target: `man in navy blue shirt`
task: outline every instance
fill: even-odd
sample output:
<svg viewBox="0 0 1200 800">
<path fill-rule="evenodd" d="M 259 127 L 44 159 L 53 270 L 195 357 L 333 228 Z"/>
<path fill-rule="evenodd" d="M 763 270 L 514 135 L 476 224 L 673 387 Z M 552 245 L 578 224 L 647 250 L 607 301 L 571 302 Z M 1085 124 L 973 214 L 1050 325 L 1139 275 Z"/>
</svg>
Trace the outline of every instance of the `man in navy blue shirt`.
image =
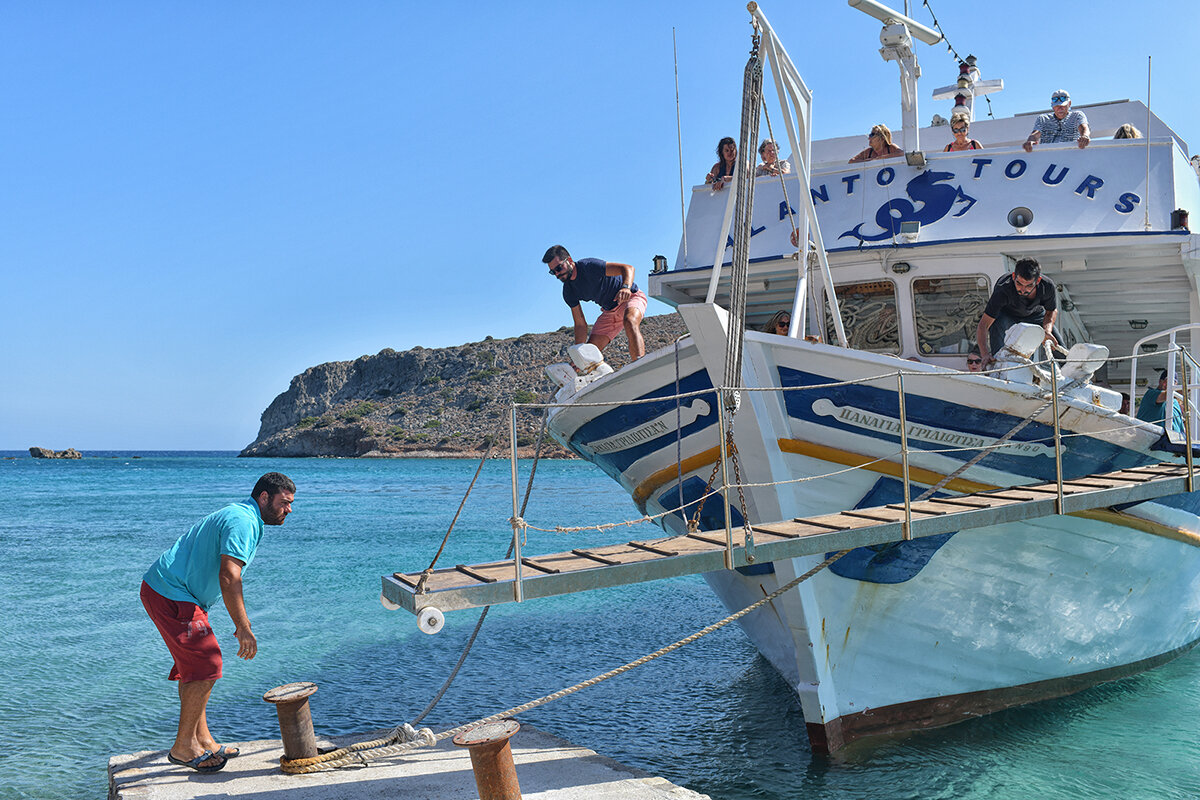
<svg viewBox="0 0 1200 800">
<path fill-rule="evenodd" d="M 562 297 L 572 312 L 575 344 L 591 343 L 602 351 L 623 328 L 627 337 L 631 360 L 636 360 L 644 354 L 644 342 L 639 328 L 647 306 L 648 298 L 633 282 L 634 269 L 631 265 L 588 258 L 575 261 L 562 245 L 553 245 L 544 254 L 543 263 L 548 265 L 550 273 L 563 283 Z M 589 334 L 588 325 L 581 309 L 581 301 L 591 301 L 601 305 L 602 312 Z"/>
</svg>

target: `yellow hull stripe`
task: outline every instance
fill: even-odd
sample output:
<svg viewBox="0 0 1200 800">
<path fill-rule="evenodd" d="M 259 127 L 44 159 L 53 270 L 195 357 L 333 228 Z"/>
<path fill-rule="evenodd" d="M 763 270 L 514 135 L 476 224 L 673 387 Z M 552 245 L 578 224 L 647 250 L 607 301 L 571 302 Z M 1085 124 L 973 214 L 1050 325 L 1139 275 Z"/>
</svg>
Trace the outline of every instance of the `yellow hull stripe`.
<svg viewBox="0 0 1200 800">
<path fill-rule="evenodd" d="M 776 441 L 781 452 L 797 454 L 830 463 L 862 468 L 868 471 L 903 480 L 903 466 L 890 461 L 878 461 L 868 456 L 797 439 L 781 438 Z M 1071 512 L 1072 516 L 1128 528 L 1200 548 L 1200 534 L 1176 527 L 1144 519 L 1107 508 Z M 681 469 L 674 464 L 652 474 L 636 487 L 632 497 L 644 514 L 646 501 L 655 491 L 678 477 Z M 719 445 L 682 460 L 682 472 L 686 474 L 702 467 L 717 463 L 720 457 Z M 997 489 L 1002 487 L 959 478 L 948 481 L 944 488 L 962 495 Z M 909 480 L 929 487 L 938 483 L 946 476 L 931 470 L 913 467 L 909 469 Z"/>
</svg>

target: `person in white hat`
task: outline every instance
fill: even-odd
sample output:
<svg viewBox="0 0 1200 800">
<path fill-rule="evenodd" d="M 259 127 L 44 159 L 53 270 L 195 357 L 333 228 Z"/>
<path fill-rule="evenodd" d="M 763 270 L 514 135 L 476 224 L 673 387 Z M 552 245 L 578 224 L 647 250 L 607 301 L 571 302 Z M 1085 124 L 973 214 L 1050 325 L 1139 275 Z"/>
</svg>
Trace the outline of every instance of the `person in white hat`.
<svg viewBox="0 0 1200 800">
<path fill-rule="evenodd" d="M 1032 131 L 1023 145 L 1026 152 L 1032 152 L 1033 147 L 1041 143 L 1049 143 L 1077 141 L 1079 149 L 1086 148 L 1090 141 L 1090 131 L 1086 115 L 1081 111 L 1071 109 L 1071 99 L 1067 90 L 1057 90 L 1051 94 L 1052 113 L 1039 115 Z"/>
</svg>

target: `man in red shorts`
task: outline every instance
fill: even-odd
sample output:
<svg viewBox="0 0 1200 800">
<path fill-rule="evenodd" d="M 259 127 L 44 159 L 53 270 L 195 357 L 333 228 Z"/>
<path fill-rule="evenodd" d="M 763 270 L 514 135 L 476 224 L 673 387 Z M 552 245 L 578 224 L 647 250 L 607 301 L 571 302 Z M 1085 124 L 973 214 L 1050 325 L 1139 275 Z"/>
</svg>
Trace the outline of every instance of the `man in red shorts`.
<svg viewBox="0 0 1200 800">
<path fill-rule="evenodd" d="M 241 751 L 216 743 L 206 723 L 206 707 L 213 685 L 222 675 L 221 650 L 209 622 L 207 610 L 221 598 L 235 626 L 239 657 L 252 660 L 258 648 L 244 604 L 241 572 L 253 559 L 265 525 L 282 525 L 291 509 L 296 485 L 282 473 L 270 472 L 258 479 L 248 500 L 228 505 L 199 521 L 147 570 L 141 588 L 141 601 L 162 636 L 175 662 L 167 678 L 179 681 L 180 717 L 176 740 L 168 754 L 169 761 L 202 772 L 216 772 Z"/>
<path fill-rule="evenodd" d="M 562 245 L 553 245 L 544 254 L 543 263 L 548 265 L 550 273 L 563 283 L 562 297 L 572 312 L 575 344 L 590 343 L 602 350 L 624 329 L 627 339 L 631 361 L 641 357 L 645 350 L 640 325 L 647 307 L 648 299 L 633 281 L 634 269 L 631 265 L 591 258 L 575 261 Z M 603 311 L 588 335 L 588 326 L 580 305 L 584 300 L 596 302 Z"/>
</svg>

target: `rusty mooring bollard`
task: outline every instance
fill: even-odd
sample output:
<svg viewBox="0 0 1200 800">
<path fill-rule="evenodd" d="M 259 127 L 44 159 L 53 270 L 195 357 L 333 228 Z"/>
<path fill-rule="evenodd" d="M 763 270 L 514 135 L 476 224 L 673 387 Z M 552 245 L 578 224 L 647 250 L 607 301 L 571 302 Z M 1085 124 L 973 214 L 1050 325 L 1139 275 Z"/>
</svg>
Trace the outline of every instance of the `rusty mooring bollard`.
<svg viewBox="0 0 1200 800">
<path fill-rule="evenodd" d="M 509 740 L 519 729 L 519 723 L 511 718 L 479 725 L 454 737 L 453 744 L 468 748 L 480 800 L 520 800 L 521 796 Z"/>
<path fill-rule="evenodd" d="M 315 758 L 318 754 L 308 698 L 317 691 L 317 685 L 310 682 L 295 682 L 273 688 L 263 695 L 263 700 L 276 705 L 285 759 Z"/>
</svg>

